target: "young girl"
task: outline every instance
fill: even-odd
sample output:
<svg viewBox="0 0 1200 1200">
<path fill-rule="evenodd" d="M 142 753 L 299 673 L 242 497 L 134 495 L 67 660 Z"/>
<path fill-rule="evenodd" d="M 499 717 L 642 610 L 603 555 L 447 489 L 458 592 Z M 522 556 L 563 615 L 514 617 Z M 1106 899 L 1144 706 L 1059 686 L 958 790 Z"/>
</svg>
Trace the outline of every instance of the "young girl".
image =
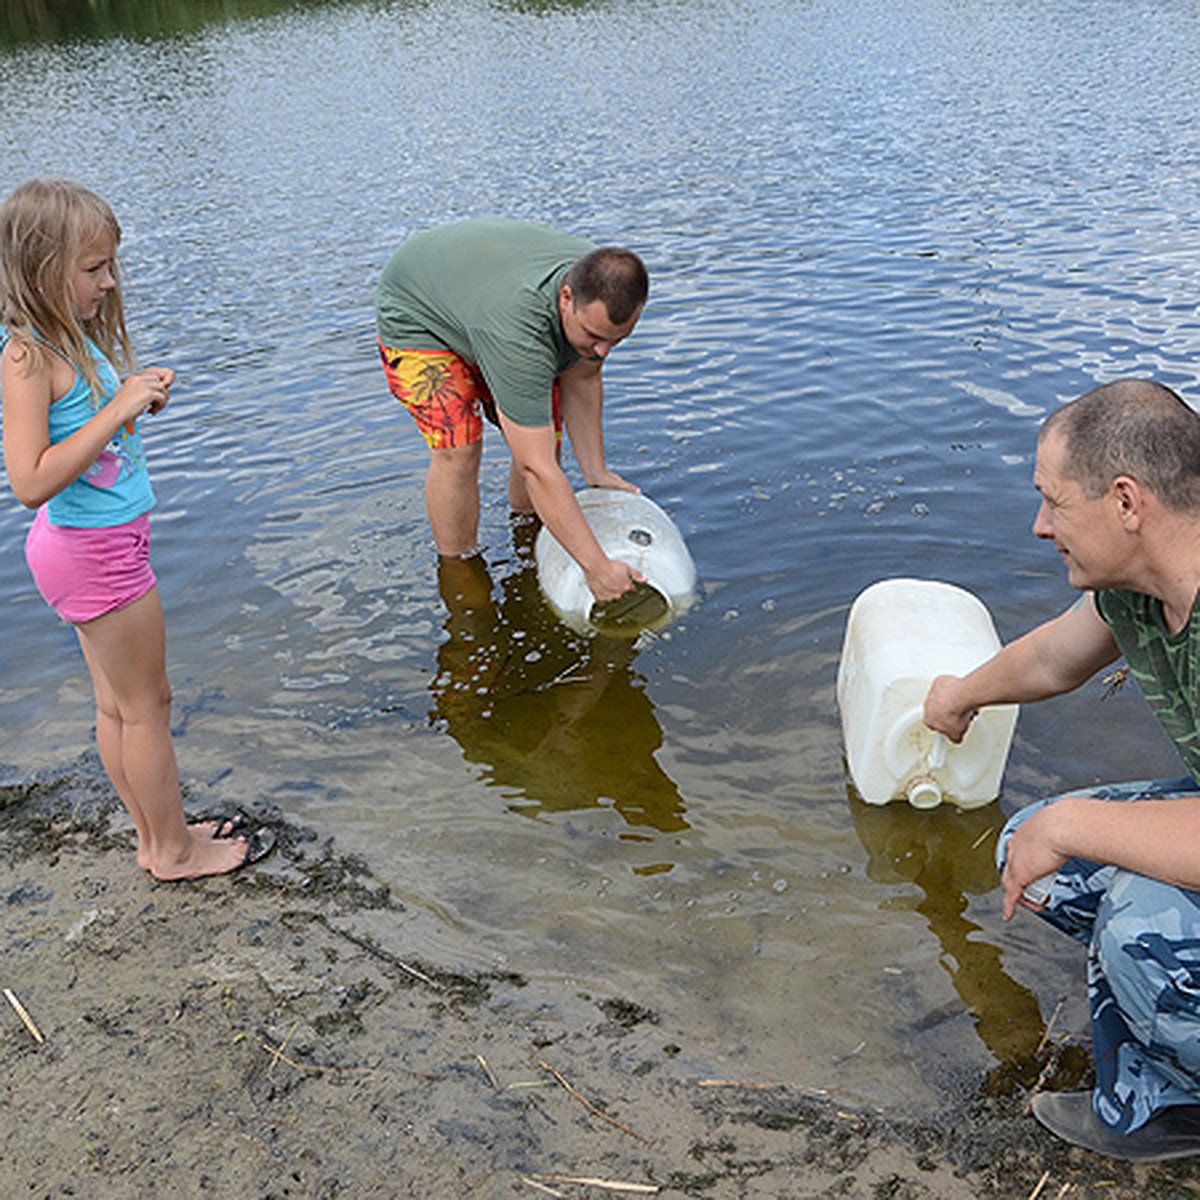
<svg viewBox="0 0 1200 1200">
<path fill-rule="evenodd" d="M 116 368 L 134 368 L 114 259 L 121 232 L 109 205 L 85 188 L 59 179 L 35 179 L 16 190 L 0 209 L 0 385 L 3 403 L 3 450 L 8 479 L 19 502 L 38 511 L 26 542 L 26 559 L 42 596 L 76 631 L 96 692 L 96 743 L 106 772 L 137 827 L 139 865 L 160 880 L 173 880 L 225 873 L 261 858 L 274 844 L 268 830 L 237 837 L 245 818 L 193 825 L 185 821 L 170 731 L 170 690 L 166 674 L 164 617 L 149 560 L 149 510 L 155 504 L 136 421 L 145 412 L 156 413 L 167 404 L 174 371 L 150 367 L 119 379 Z"/>
</svg>

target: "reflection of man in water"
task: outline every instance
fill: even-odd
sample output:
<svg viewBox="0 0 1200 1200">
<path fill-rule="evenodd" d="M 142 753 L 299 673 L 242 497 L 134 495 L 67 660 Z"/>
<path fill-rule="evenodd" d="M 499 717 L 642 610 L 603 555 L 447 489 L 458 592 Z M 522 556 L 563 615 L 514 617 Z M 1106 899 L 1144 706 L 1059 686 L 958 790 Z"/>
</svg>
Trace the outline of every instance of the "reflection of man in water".
<svg viewBox="0 0 1200 1200">
<path fill-rule="evenodd" d="M 635 643 L 621 639 L 588 638 L 568 631 L 550 612 L 538 592 L 535 572 L 528 568 L 509 574 L 502 582 L 503 597 L 497 602 L 482 557 L 439 559 L 439 588 L 448 612 L 446 638 L 438 650 L 438 673 L 431 687 L 435 720 L 442 720 L 469 760 L 482 765 L 490 782 L 516 791 L 527 800 L 512 807 L 528 815 L 606 806 L 614 807 L 628 824 L 672 832 L 688 828 L 682 796 L 654 757 L 662 744 L 662 731 L 641 681 L 631 669 Z"/>
<path fill-rule="evenodd" d="M 1034 701 L 1073 690 L 1122 655 L 1191 773 L 1185 779 L 1087 789 L 1026 808 L 1009 821 L 1000 840 L 1005 918 L 1027 906 L 1089 945 L 1088 979 L 1097 1083 L 1093 1092 L 1035 1095 L 1033 1113 L 1059 1137 L 1112 1157 L 1145 1162 L 1200 1153 L 1200 786 L 1200 611 L 1200 418 L 1167 387 L 1128 379 L 1098 388 L 1052 414 L 1041 429 L 1034 480 L 1043 500 L 1033 527 L 1035 535 L 1053 541 L 1067 565 L 1070 583 L 1086 593 L 1071 609 L 1010 644 L 969 676 L 937 678 L 926 700 L 925 720 L 958 742 L 982 705 Z M 1048 901 L 1026 899 L 1023 890 L 1046 875 L 1054 878 Z"/>
</svg>

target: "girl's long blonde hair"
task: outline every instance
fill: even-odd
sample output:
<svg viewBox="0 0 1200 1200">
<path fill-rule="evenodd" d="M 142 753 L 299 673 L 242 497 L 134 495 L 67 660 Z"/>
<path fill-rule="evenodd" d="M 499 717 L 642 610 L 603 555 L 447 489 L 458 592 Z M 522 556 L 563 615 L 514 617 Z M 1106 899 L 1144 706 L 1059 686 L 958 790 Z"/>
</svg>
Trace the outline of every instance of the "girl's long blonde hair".
<svg viewBox="0 0 1200 1200">
<path fill-rule="evenodd" d="M 68 273 L 87 248 L 107 234 L 115 247 L 120 241 L 121 229 L 109 205 L 85 187 L 64 179 L 44 177 L 30 180 L 14 191 L 0 208 L 0 323 L 7 325 L 11 338 L 23 351 L 30 371 L 44 366 L 46 353 L 57 351 L 73 365 L 99 398 L 101 389 L 88 338 L 122 371 L 133 370 L 135 361 L 126 327 L 116 263 L 112 269 L 118 284 L 105 295 L 96 317 L 81 322 L 74 314 Z"/>
</svg>

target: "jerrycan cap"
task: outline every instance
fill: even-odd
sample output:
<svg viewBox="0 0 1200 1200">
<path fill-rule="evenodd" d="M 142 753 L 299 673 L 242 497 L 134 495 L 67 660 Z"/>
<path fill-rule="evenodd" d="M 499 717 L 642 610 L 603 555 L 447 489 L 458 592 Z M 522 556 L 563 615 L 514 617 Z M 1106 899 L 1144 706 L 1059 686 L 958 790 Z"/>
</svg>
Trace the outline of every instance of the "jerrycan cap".
<svg viewBox="0 0 1200 1200">
<path fill-rule="evenodd" d="M 935 808 L 942 802 L 943 796 L 941 787 L 937 781 L 929 776 L 919 776 L 908 782 L 906 789 L 906 797 L 908 801 L 914 808 L 923 810 Z"/>
</svg>

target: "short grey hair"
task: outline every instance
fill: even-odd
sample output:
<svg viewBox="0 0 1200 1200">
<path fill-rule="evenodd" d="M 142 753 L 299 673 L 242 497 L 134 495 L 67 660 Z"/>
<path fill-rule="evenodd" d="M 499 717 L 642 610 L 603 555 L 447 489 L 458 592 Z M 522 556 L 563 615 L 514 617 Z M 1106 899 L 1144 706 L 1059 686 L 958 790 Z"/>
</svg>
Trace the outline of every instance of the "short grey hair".
<svg viewBox="0 0 1200 1200">
<path fill-rule="evenodd" d="M 1181 513 L 1200 514 L 1200 417 L 1173 389 L 1149 380 L 1132 378 L 1115 381 L 1096 388 L 1052 413 L 1042 426 L 1038 441 L 1055 432 L 1064 436 L 1063 472 L 1080 484 L 1086 496 L 1093 499 L 1103 495 L 1117 476 L 1127 475 L 1152 491 L 1165 506 Z"/>
</svg>

